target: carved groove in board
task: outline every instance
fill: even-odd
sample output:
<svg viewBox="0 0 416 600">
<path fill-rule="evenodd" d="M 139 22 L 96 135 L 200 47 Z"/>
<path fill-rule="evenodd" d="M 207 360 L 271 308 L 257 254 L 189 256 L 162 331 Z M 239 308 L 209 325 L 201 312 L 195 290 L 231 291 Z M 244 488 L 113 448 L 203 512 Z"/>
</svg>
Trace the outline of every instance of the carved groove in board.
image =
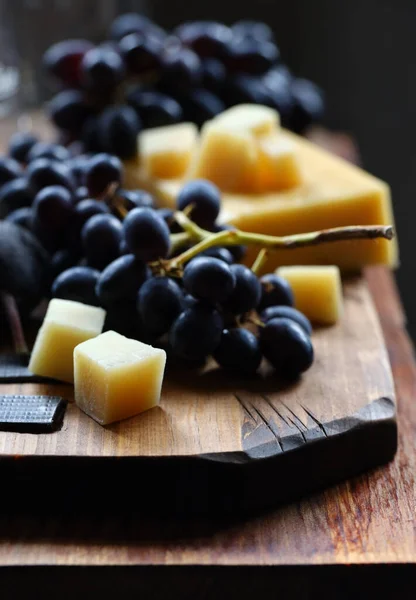
<svg viewBox="0 0 416 600">
<path fill-rule="evenodd" d="M 280 453 L 283 451 L 281 446 L 279 440 L 264 420 L 258 420 L 251 411 L 253 407 L 247 398 L 243 399 L 240 394 L 235 393 L 234 396 L 242 408 L 245 416 L 242 426 L 242 447 L 245 453 L 250 457 L 254 459 L 266 458 Z"/>
</svg>

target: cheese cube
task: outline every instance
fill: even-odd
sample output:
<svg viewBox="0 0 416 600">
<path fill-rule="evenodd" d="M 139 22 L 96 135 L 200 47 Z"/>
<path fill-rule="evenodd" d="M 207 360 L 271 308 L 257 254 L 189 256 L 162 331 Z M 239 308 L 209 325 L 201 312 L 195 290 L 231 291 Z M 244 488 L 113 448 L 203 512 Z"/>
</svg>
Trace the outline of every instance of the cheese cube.
<svg viewBox="0 0 416 600">
<path fill-rule="evenodd" d="M 235 192 L 248 192 L 253 190 L 253 177 L 257 167 L 257 148 L 250 133 L 222 127 L 220 123 L 211 121 L 204 126 L 201 133 L 200 146 L 196 157 L 187 176 L 189 178 L 205 178 L 217 185 L 222 191 Z"/>
<path fill-rule="evenodd" d="M 138 143 L 141 163 L 146 174 L 156 178 L 169 179 L 183 177 L 189 166 L 193 154 L 196 148 L 198 133 L 197 127 L 192 123 L 181 123 L 172 125 L 145 130 L 140 134 Z"/>
<path fill-rule="evenodd" d="M 295 145 L 288 140 L 283 138 L 278 134 L 266 136 L 262 136 L 257 141 L 258 147 L 257 182 L 257 192 L 262 192 L 279 191 L 293 188 L 299 186 L 302 182 L 301 172 Z"/>
<path fill-rule="evenodd" d="M 219 123 L 223 127 L 231 128 L 237 130 L 250 133 L 255 136 L 267 135 L 278 131 L 280 126 L 280 119 L 277 111 L 267 106 L 252 104 L 241 104 L 233 107 L 223 112 L 214 118 L 213 122 Z"/>
<path fill-rule="evenodd" d="M 75 401 L 80 408 L 99 423 L 104 425 L 130 417 L 156 406 L 159 402 L 166 360 L 166 355 L 164 351 L 135 340 L 129 339 L 113 331 L 109 331 L 77 346 L 74 353 L 75 389 Z"/>
<path fill-rule="evenodd" d="M 334 266 L 289 266 L 280 268 L 275 272 L 290 283 L 294 294 L 296 308 L 307 316 L 312 322 L 320 324 L 331 325 L 335 324 L 342 316 L 343 304 L 342 289 L 340 273 L 338 267 Z"/>
<path fill-rule="evenodd" d="M 33 349 L 28 367 L 31 372 L 37 375 L 48 377 L 71 383 L 74 381 L 73 364 L 73 353 L 76 346 L 81 343 L 100 334 L 104 324 L 106 313 L 103 309 L 68 300 L 58 299 L 51 299 L 43 323 L 38 333 Z"/>
</svg>

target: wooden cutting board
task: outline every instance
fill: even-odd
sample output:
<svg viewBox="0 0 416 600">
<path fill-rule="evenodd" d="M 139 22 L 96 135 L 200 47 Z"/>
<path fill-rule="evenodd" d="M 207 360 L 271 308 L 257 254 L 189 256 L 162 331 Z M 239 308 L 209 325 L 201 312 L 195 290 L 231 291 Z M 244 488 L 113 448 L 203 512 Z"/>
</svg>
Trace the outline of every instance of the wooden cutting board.
<svg viewBox="0 0 416 600">
<path fill-rule="evenodd" d="M 40 504 L 55 494 L 72 505 L 88 495 L 92 506 L 106 509 L 130 503 L 156 509 L 245 511 L 273 505 L 335 482 L 391 459 L 396 451 L 397 431 L 393 380 L 377 315 L 364 279 L 358 278 L 344 282 L 345 313 L 340 323 L 333 327 L 316 329 L 312 335 L 317 361 L 298 383 L 285 388 L 273 375 L 247 380 L 233 378 L 213 366 L 202 373 L 169 369 L 165 379 L 160 406 L 137 417 L 103 428 L 73 405 L 73 386 L 54 384 L 0 384 L 0 393 L 43 394 L 60 395 L 69 400 L 62 429 L 58 432 L 40 435 L 0 432 L 0 475 L 12 479 L 10 501 L 26 503 L 28 484 L 36 485 L 36 498 Z"/>
</svg>

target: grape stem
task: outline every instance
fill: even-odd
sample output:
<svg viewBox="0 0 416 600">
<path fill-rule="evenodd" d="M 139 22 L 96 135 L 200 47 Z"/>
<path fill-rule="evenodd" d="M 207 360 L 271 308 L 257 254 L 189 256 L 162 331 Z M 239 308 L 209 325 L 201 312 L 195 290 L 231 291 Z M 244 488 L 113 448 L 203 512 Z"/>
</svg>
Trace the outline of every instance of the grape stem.
<svg viewBox="0 0 416 600">
<path fill-rule="evenodd" d="M 268 260 L 269 252 L 266 248 L 262 248 L 258 254 L 251 268 L 252 272 L 256 275 L 261 270 Z"/>
<path fill-rule="evenodd" d="M 9 325 L 12 337 L 14 349 L 17 354 L 23 354 L 28 352 L 28 348 L 24 334 L 19 311 L 14 296 L 4 291 L 0 291 L 0 301 L 4 309 L 6 318 Z"/>
<path fill-rule="evenodd" d="M 197 241 L 196 245 L 168 261 L 168 268 L 176 268 L 183 265 L 203 251 L 214 246 L 253 245 L 257 245 L 270 250 L 277 249 L 292 249 L 317 245 L 328 242 L 343 241 L 358 239 L 376 239 L 383 238 L 389 240 L 394 238 L 394 230 L 392 226 L 382 226 L 378 225 L 368 226 L 354 226 L 340 227 L 319 231 L 303 233 L 285 236 L 273 236 L 237 230 L 227 230 L 217 233 L 213 233 L 203 229 L 194 223 L 182 212 L 175 212 L 175 219 L 188 235 L 187 241 Z M 261 260 L 265 260 L 264 255 Z"/>
</svg>

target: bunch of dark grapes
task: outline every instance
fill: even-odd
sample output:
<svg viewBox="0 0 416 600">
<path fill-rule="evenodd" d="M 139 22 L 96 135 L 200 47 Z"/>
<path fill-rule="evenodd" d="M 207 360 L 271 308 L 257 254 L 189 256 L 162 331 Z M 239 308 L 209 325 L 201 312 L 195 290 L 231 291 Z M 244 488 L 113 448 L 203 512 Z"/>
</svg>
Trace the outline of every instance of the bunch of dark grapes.
<svg viewBox="0 0 416 600">
<path fill-rule="evenodd" d="M 49 104 L 49 115 L 67 143 L 80 139 L 86 152 L 108 152 L 126 160 L 135 156 L 137 135 L 141 129 L 171 124 L 181 121 L 193 121 L 199 126 L 230 106 L 242 103 L 261 103 L 279 110 L 284 126 L 302 134 L 309 125 L 320 120 L 325 109 L 321 90 L 311 81 L 294 77 L 282 60 L 271 29 L 263 22 L 241 21 L 230 27 L 218 22 L 208 21 L 195 21 L 182 24 L 169 34 L 146 17 L 136 14 L 126 14 L 118 17 L 110 27 L 110 40 L 96 46 L 85 40 L 65 40 L 54 45 L 44 54 L 44 65 L 48 73 L 59 85 L 59 90 Z"/>
</svg>

